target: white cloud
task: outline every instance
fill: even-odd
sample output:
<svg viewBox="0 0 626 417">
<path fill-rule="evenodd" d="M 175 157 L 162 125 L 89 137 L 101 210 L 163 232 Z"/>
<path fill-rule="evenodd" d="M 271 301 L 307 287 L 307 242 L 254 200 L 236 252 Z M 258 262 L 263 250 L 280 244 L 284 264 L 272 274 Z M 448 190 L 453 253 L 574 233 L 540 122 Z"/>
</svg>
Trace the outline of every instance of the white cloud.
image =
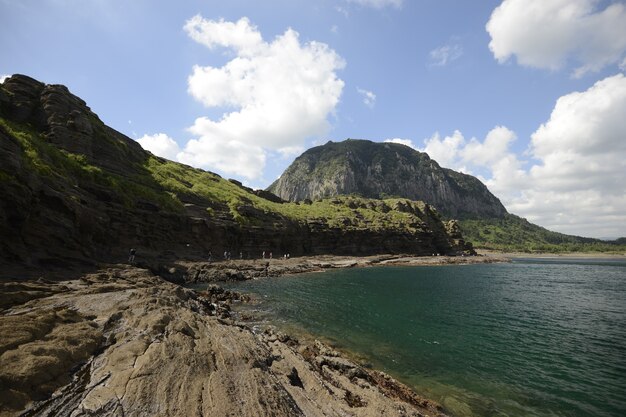
<svg viewBox="0 0 626 417">
<path fill-rule="evenodd" d="M 199 139 L 190 140 L 187 144 L 183 152 L 178 154 L 178 161 L 194 166 L 209 167 L 225 173 L 241 175 L 247 178 L 254 179 L 258 179 L 262 176 L 266 161 L 266 154 L 263 148 L 234 140 L 224 141 L 206 140 L 203 136 Z"/>
<path fill-rule="evenodd" d="M 427 153 L 442 166 L 466 172 L 479 171 L 488 173 L 479 177 L 505 205 L 509 211 L 550 229 L 566 233 L 595 237 L 612 236 L 626 236 L 626 126 L 623 122 L 626 111 L 626 76 L 619 74 L 599 81 L 586 91 L 570 93 L 558 99 L 548 121 L 540 126 L 531 136 L 531 143 L 526 153 L 534 160 L 524 161 L 510 149 L 516 138 L 515 132 L 503 126 L 495 126 L 482 141 L 474 138 L 467 141 L 459 130 L 443 138 L 437 133 L 425 140 L 423 148 L 416 147 L 409 139 L 390 139 L 386 141 L 404 144 Z"/>
<path fill-rule="evenodd" d="M 433 159 L 438 162 L 441 166 L 459 170 L 464 169 L 463 161 L 460 154 L 461 147 L 465 144 L 465 140 L 461 132 L 456 129 L 452 135 L 441 138 L 438 132 L 434 134 L 431 138 L 424 140 L 426 146 L 419 151 L 426 152 Z"/>
<path fill-rule="evenodd" d="M 247 55 L 253 54 L 262 46 L 263 42 L 261 35 L 256 26 L 252 25 L 247 17 L 242 18 L 236 22 L 228 22 L 223 19 L 216 21 L 203 19 L 201 15 L 196 15 L 186 22 L 184 29 L 193 40 L 206 46 L 211 49 L 221 46 L 231 48 L 240 54 Z"/>
<path fill-rule="evenodd" d="M 298 156 L 304 152 L 306 147 L 302 146 L 293 146 L 291 147 L 286 147 L 278 149 L 278 152 L 284 160 L 285 159 L 291 158 L 297 156 Z"/>
<path fill-rule="evenodd" d="M 325 44 L 313 41 L 301 45 L 297 31 L 290 29 L 270 42 L 264 41 L 258 29 L 246 18 L 233 22 L 207 20 L 196 15 L 186 23 L 184 28 L 191 38 L 213 50 L 217 47 L 229 48 L 237 55 L 221 68 L 195 65 L 188 81 L 189 93 L 206 106 L 232 109 L 217 120 L 200 116 L 189 130 L 198 137 L 185 146 L 181 159 L 208 168 L 227 167 L 230 172 L 252 178 L 263 170 L 267 150 L 284 153 L 286 149 L 303 146 L 306 139 L 322 136 L 329 130 L 328 116 L 334 113 L 345 83 L 335 73 L 346 65 L 343 59 Z M 204 155 L 210 151 L 238 151 L 238 157 Z"/>
<path fill-rule="evenodd" d="M 335 9 L 338 13 L 342 14 L 345 18 L 349 18 L 349 12 L 347 9 L 340 6 L 336 6 Z"/>
<path fill-rule="evenodd" d="M 522 198 L 512 201 L 512 208 L 517 207 L 547 224 L 565 224 L 564 228 L 574 230 L 582 225 L 589 234 L 600 236 L 626 235 L 626 181 L 626 126 L 623 122 L 626 111 L 626 76 L 620 74 L 601 80 L 584 92 L 573 92 L 558 99 L 549 120 L 540 126 L 532 136 L 530 153 L 541 162 L 531 167 L 529 174 L 532 185 L 524 191 Z M 535 214 L 530 210 L 541 207 L 552 209 Z"/>
<path fill-rule="evenodd" d="M 180 149 L 176 141 L 175 141 L 167 135 L 163 133 L 158 133 L 153 135 L 145 135 L 138 139 L 137 140 L 142 147 L 156 155 L 168 159 L 176 161 Z"/>
<path fill-rule="evenodd" d="M 5 80 L 11 77 L 11 75 L 5 74 L 1 75 L 0 76 L 0 83 L 4 83 Z"/>
<path fill-rule="evenodd" d="M 392 138 L 390 139 L 385 139 L 384 142 L 401 144 L 412 148 L 417 150 L 417 148 L 412 141 L 413 140 L 408 139 L 396 138 Z"/>
<path fill-rule="evenodd" d="M 457 44 L 450 44 L 439 47 L 429 52 L 432 66 L 445 66 L 450 63 L 461 57 L 463 53 L 463 50 L 461 46 Z"/>
<path fill-rule="evenodd" d="M 371 91 L 359 88 L 357 88 L 357 92 L 362 95 L 363 99 L 363 103 L 369 108 L 373 108 L 376 102 L 376 94 Z"/>
<path fill-rule="evenodd" d="M 362 6 L 375 8 L 376 9 L 381 9 L 389 6 L 397 8 L 401 8 L 404 0 L 345 0 L 350 3 L 354 3 Z"/>
<path fill-rule="evenodd" d="M 602 10 L 596 10 L 600 0 L 505 0 L 493 12 L 485 28 L 491 36 L 489 47 L 498 61 L 502 63 L 515 55 L 519 64 L 526 66 L 557 70 L 567 65 L 570 60 L 580 66 L 574 69 L 573 76 L 579 77 L 591 71 L 598 71 L 607 66 L 621 62 L 626 50 L 626 6 L 621 2 L 614 2 Z"/>
<path fill-rule="evenodd" d="M 515 133 L 504 126 L 497 126 L 489 132 L 483 142 L 481 142 L 473 138 L 464 147 L 462 151 L 462 158 L 466 161 L 470 161 L 477 165 L 488 166 L 498 162 L 507 154 L 509 145 L 516 139 Z"/>
</svg>

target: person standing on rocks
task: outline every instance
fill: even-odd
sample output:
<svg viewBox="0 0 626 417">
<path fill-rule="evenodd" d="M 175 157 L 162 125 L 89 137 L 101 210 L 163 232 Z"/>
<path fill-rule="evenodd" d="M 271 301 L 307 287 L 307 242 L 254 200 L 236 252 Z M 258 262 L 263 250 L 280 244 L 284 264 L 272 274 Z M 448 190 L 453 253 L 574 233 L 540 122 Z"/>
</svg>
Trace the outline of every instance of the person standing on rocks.
<svg viewBox="0 0 626 417">
<path fill-rule="evenodd" d="M 132 264 L 133 263 L 134 263 L 136 253 L 136 249 L 132 248 L 131 248 L 129 253 L 129 257 L 128 262 Z"/>
</svg>

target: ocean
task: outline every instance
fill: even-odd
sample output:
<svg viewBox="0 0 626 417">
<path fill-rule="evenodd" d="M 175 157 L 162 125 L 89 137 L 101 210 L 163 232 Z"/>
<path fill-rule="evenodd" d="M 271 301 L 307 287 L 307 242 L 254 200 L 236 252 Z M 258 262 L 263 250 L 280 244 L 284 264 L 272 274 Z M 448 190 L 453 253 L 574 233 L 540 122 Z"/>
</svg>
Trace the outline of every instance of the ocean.
<svg viewBox="0 0 626 417">
<path fill-rule="evenodd" d="M 529 258 L 516 260 L 508 264 L 356 268 L 265 279 L 229 284 L 229 288 L 255 295 L 256 303 L 241 308 L 254 310 L 258 316 L 291 332 L 305 332 L 352 353 L 375 368 L 385 371 L 412 387 L 419 393 L 440 403 L 454 416 L 626 416 L 626 260 L 614 259 Z"/>
</svg>

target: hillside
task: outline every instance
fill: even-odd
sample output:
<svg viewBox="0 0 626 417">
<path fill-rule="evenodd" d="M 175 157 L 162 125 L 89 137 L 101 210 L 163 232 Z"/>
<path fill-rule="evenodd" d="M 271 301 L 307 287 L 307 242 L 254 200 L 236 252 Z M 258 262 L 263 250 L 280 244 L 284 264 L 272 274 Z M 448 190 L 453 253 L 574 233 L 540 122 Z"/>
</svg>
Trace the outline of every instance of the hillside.
<svg viewBox="0 0 626 417">
<path fill-rule="evenodd" d="M 441 167 L 426 154 L 400 144 L 348 139 L 338 143 L 331 142 L 308 150 L 296 159 L 268 189 L 285 200 L 297 201 L 342 195 L 359 195 L 372 198 L 377 198 L 392 195 L 405 198 L 422 200 L 434 206 L 446 218 L 457 218 L 466 239 L 479 248 L 512 251 L 547 251 L 551 252 L 576 251 L 626 252 L 626 245 L 620 244 L 620 240 L 610 242 L 553 232 L 507 212 L 498 199 L 475 177 Z"/>
<path fill-rule="evenodd" d="M 278 179 L 267 189 L 283 199 L 291 201 L 313 200 L 329 196 L 353 194 L 371 198 L 383 198 L 389 196 L 397 196 L 414 200 L 421 200 L 435 206 L 445 216 L 452 218 L 501 218 L 507 213 L 500 201 L 475 177 L 441 167 L 425 153 L 419 152 L 404 145 L 392 143 L 378 143 L 365 140 L 348 140 L 341 142 L 329 142 L 324 145 L 309 149 L 296 159 Z"/>
<path fill-rule="evenodd" d="M 332 198 L 310 204 L 287 203 L 264 191 L 254 191 L 214 174 L 157 157 L 142 149 L 138 143 L 105 125 L 85 102 L 60 85 L 47 85 L 26 76 L 14 75 L 0 86 L 0 261 L 4 269 L 17 265 L 37 268 L 64 267 L 81 263 L 89 266 L 95 262 L 124 260 L 130 247 L 138 248 L 141 259 L 161 260 L 183 256 L 204 259 L 210 250 L 215 255 L 228 251 L 245 256 L 259 257 L 262 251 L 295 255 L 333 253 L 340 254 L 408 253 L 419 254 L 472 252 L 464 243 L 455 222 L 444 223 L 434 208 L 428 204 L 400 199 L 377 201 L 354 197 Z"/>
<path fill-rule="evenodd" d="M 555 253 L 562 252 L 581 252 L 626 253 L 626 243 L 623 238 L 612 241 L 604 241 L 597 239 L 564 234 L 552 231 L 531 223 L 527 220 L 512 214 L 508 214 L 502 219 L 467 219 L 459 222 L 464 236 L 476 246 L 481 248 L 504 251 L 545 252 Z"/>
</svg>

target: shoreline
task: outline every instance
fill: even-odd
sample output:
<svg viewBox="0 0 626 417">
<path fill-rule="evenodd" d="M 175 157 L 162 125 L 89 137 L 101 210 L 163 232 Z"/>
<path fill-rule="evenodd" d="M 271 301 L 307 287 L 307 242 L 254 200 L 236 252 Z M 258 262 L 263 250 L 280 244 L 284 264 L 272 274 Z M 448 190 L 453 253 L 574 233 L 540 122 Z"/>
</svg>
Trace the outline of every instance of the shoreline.
<svg viewBox="0 0 626 417">
<path fill-rule="evenodd" d="M 333 269 L 374 267 L 385 266 L 431 266 L 458 265 L 512 262 L 509 257 L 496 254 L 473 256 L 416 256 L 401 254 L 389 255 L 353 256 L 321 255 L 290 258 L 260 259 L 242 259 L 222 260 L 211 262 L 179 261 L 175 264 L 184 272 L 183 284 L 204 283 L 218 283 L 224 281 L 234 281 L 290 275 L 304 273 L 321 272 Z"/>
<path fill-rule="evenodd" d="M 0 281 L 0 396 L 0 417 L 27 415 L 68 415 L 77 409 L 86 414 L 109 416 L 128 414 L 140 416 L 164 415 L 184 416 L 236 415 L 244 417 L 271 415 L 278 417 L 305 416 L 420 416 L 445 417 L 446 413 L 440 405 L 417 394 L 412 389 L 383 372 L 369 369 L 318 340 L 301 340 L 271 329 L 256 333 L 244 323 L 230 318 L 229 299 L 219 292 L 202 294 L 169 282 L 145 269 L 120 264 L 107 267 L 71 280 Z"/>
<path fill-rule="evenodd" d="M 319 416 L 349 415 L 367 417 L 383 415 L 444 417 L 447 413 L 440 405 L 417 394 L 414 389 L 384 373 L 369 367 L 358 354 L 342 348 L 338 351 L 304 330 L 295 333 L 301 340 L 281 332 L 276 324 L 268 319 L 267 329 L 257 332 L 249 322 L 231 317 L 231 304 L 236 298 L 211 283 L 316 272 L 338 268 L 393 266 L 429 266 L 511 262 L 512 254 L 486 254 L 469 257 L 382 255 L 364 257 L 322 256 L 269 260 L 243 260 L 212 262 L 179 261 L 167 266 L 159 265 L 158 274 L 151 268 L 108 264 L 91 273 L 68 272 L 65 279 L 1 280 L 0 285 L 0 385 L 0 416 L 69 414 L 78 408 L 88 413 L 110 416 L 126 413 L 141 416 L 162 414 L 177 416 L 237 415 L 247 417 L 270 414 L 279 417 L 296 415 Z M 198 292 L 167 281 L 180 278 L 185 283 L 206 283 L 210 291 Z"/>
<path fill-rule="evenodd" d="M 506 257 L 511 259 L 516 258 L 568 258 L 595 259 L 593 258 L 602 259 L 626 259 L 626 253 L 585 252 L 539 252 L 535 253 L 527 252 L 502 252 L 494 250 L 477 249 L 477 254 L 484 256 L 499 256 Z"/>
</svg>

